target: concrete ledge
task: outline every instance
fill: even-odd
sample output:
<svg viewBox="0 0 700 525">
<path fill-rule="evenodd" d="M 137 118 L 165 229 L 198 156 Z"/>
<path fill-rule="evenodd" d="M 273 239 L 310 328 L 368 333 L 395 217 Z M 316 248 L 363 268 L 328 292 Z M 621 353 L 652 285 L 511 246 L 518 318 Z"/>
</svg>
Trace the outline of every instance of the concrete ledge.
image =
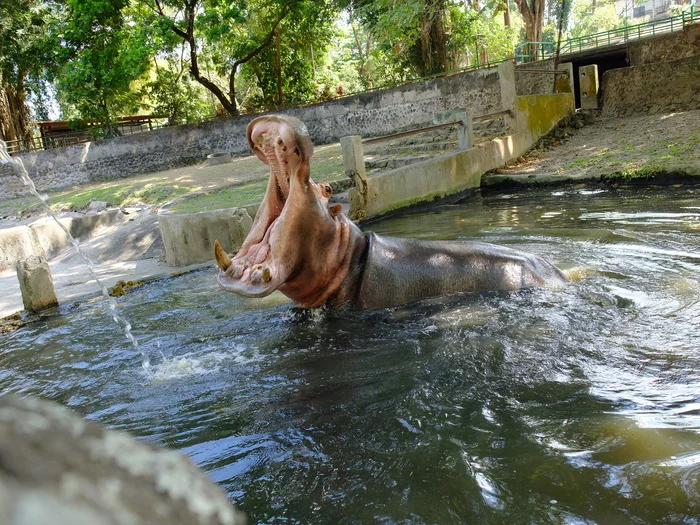
<svg viewBox="0 0 700 525">
<path fill-rule="evenodd" d="M 26 259 L 32 256 L 45 256 L 45 253 L 40 244 L 35 231 L 26 226 L 18 226 L 16 227 L 0 230 L 0 271 L 7 269 L 14 268 L 19 261 Z"/>
<path fill-rule="evenodd" d="M 166 256 L 166 261 L 169 266 L 180 267 L 214 260 L 213 249 L 214 241 L 218 240 L 226 251 L 230 253 L 237 251 L 245 238 L 252 225 L 252 219 L 247 208 L 232 208 L 183 214 L 173 213 L 170 209 L 178 200 L 164 206 L 158 211 L 159 226 Z"/>
<path fill-rule="evenodd" d="M 67 246 L 69 242 L 65 233 L 52 218 L 43 218 L 27 226 L 19 226 L 0 230 L 0 271 L 16 267 L 16 263 L 32 256 L 41 256 L 49 258 Z M 121 210 L 113 209 L 105 212 L 81 216 L 65 217 L 60 219 L 74 238 L 79 239 L 90 235 L 97 227 L 114 223 L 122 217 Z"/>
<path fill-rule="evenodd" d="M 652 185 L 697 184 L 700 174 L 696 168 L 682 168 L 670 166 L 668 168 L 660 169 L 648 175 L 627 176 L 619 173 L 603 174 L 598 173 L 564 174 L 560 175 L 542 174 L 524 174 L 520 173 L 508 174 L 495 174 L 482 178 L 482 188 L 489 188 L 496 190 L 529 186 L 543 186 L 582 183 L 601 184 L 618 184 L 647 186 Z"/>
</svg>

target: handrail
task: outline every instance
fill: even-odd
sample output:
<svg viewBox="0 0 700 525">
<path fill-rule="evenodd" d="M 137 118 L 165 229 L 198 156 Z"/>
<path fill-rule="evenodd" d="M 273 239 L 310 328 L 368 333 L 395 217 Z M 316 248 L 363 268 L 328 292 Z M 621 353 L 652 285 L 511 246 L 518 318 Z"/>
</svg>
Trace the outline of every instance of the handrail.
<svg viewBox="0 0 700 525">
<path fill-rule="evenodd" d="M 474 122 L 481 122 L 495 119 L 504 116 L 513 116 L 513 111 L 508 109 L 509 110 L 504 110 L 487 114 L 482 115 L 473 117 L 472 120 Z"/>
<path fill-rule="evenodd" d="M 565 70 L 556 70 L 523 68 L 516 71 L 519 73 L 541 73 L 558 75 L 559 74 L 563 74 L 568 76 L 569 72 Z"/>
<path fill-rule="evenodd" d="M 378 137 L 362 141 L 362 145 L 367 145 L 390 140 L 411 135 L 459 125 L 463 125 L 463 121 L 455 121 L 447 123 L 435 125 L 406 131 Z"/>
<path fill-rule="evenodd" d="M 694 5 L 675 16 L 622 27 L 589 35 L 569 38 L 563 42 L 560 48 L 560 53 L 572 53 L 595 48 L 618 44 L 648 36 L 653 36 L 659 33 L 671 32 L 681 29 L 687 24 L 700 20 L 700 9 Z M 553 56 L 555 43 L 545 41 L 541 42 L 527 42 L 517 45 L 515 52 L 516 60 L 523 61 L 528 58 L 545 59 Z M 535 51 L 534 55 L 530 52 L 533 48 Z M 547 52 L 548 48 L 553 50 Z"/>
<path fill-rule="evenodd" d="M 362 145 L 368 145 L 403 137 L 449 127 L 464 125 L 464 121 L 458 120 L 451 122 L 429 126 L 383 136 L 373 138 L 362 141 Z M 478 116 L 472 117 L 472 122 L 481 121 L 486 121 L 505 116 L 512 116 L 512 110 L 504 110 L 500 111 Z"/>
</svg>

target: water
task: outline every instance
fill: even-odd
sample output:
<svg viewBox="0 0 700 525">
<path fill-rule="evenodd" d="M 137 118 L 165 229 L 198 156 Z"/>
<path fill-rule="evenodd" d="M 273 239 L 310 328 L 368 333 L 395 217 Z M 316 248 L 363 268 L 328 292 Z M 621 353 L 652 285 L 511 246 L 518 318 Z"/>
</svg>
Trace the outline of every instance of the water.
<svg viewBox="0 0 700 525">
<path fill-rule="evenodd" d="M 166 358 L 152 365 L 153 377 L 141 372 L 139 359 L 94 302 L 64 309 L 43 322 L 0 337 L 0 390 L 40 395 L 68 405 L 83 415 L 187 453 L 217 481 L 254 523 L 699 523 L 700 494 L 700 186 L 644 190 L 601 188 L 556 189 L 474 198 L 463 204 L 390 219 L 371 226 L 376 232 L 427 238 L 474 238 L 514 246 L 546 256 L 579 278 L 565 288 L 459 295 L 388 310 L 368 312 L 306 312 L 293 309 L 279 295 L 256 301 L 218 291 L 213 269 L 147 285 L 118 300 L 133 318 L 133 329 L 146 353 Z"/>
<path fill-rule="evenodd" d="M 48 195 L 39 193 L 28 173 L 21 159 L 11 157 L 7 150 L 6 143 L 0 139 L 0 164 L 11 164 L 19 177 L 30 192 L 34 196 L 41 202 L 45 210 L 64 232 L 74 250 L 85 263 L 92 278 L 98 285 L 103 296 L 106 300 L 114 323 L 121 327 L 125 335 L 136 351 L 140 353 L 142 358 L 142 367 L 148 372 L 150 364 L 150 359 L 139 347 L 138 342 L 132 332 L 130 323 L 126 317 L 119 312 L 116 301 L 110 296 L 109 291 L 95 273 L 95 264 L 81 248 L 78 242 L 60 220 L 50 206 L 48 200 Z"/>
</svg>

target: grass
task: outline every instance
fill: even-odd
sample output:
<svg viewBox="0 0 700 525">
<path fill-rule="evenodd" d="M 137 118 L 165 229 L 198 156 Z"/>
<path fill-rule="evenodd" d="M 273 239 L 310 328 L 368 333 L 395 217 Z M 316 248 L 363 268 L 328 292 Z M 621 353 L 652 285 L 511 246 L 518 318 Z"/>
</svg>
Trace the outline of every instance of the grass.
<svg viewBox="0 0 700 525">
<path fill-rule="evenodd" d="M 607 175 L 603 176 L 602 180 L 607 182 L 622 181 L 629 181 L 649 179 L 665 173 L 668 171 L 659 165 L 648 164 L 639 167 L 623 169 Z"/>
<path fill-rule="evenodd" d="M 268 182 L 266 178 L 258 181 L 217 190 L 213 192 L 200 195 L 185 199 L 173 205 L 170 210 L 177 213 L 194 213 L 202 211 L 212 210 L 243 206 L 260 202 L 265 192 Z"/>
<path fill-rule="evenodd" d="M 92 200 L 106 202 L 111 206 L 124 206 L 140 204 L 159 206 L 188 193 L 209 192 L 204 195 L 185 200 L 177 206 L 190 212 L 251 204 L 261 201 L 267 184 L 270 169 L 254 156 L 235 158 L 231 163 L 209 167 L 191 166 L 112 181 L 90 183 L 77 187 L 49 192 L 49 201 L 54 210 L 68 209 L 73 210 L 85 209 Z M 314 180 L 331 182 L 345 179 L 342 156 L 342 150 L 339 144 L 317 147 L 312 162 L 311 175 Z M 34 197 L 26 196 L 0 202 L 0 215 L 23 215 L 41 208 L 40 204 Z M 232 187 L 237 181 L 239 186 Z"/>
<path fill-rule="evenodd" d="M 231 187 L 227 187 L 185 199 L 173 205 L 170 209 L 177 213 L 195 213 L 201 211 L 237 207 L 259 203 L 262 199 L 267 187 L 268 179 L 267 175 L 259 180 Z M 346 179 L 343 165 L 341 145 L 335 144 L 318 148 L 312 160 L 311 167 L 311 177 L 316 181 L 334 182 Z M 259 161 L 254 157 L 254 167 L 259 168 Z"/>
<path fill-rule="evenodd" d="M 111 206 L 120 206 L 134 204 L 161 204 L 178 196 L 183 195 L 191 191 L 190 187 L 182 185 L 158 184 L 149 184 L 145 185 L 131 183 L 133 184 L 119 184 L 107 187 L 89 188 L 83 188 L 49 195 L 53 208 L 67 208 L 72 209 L 85 207 L 93 200 L 106 202 Z"/>
</svg>

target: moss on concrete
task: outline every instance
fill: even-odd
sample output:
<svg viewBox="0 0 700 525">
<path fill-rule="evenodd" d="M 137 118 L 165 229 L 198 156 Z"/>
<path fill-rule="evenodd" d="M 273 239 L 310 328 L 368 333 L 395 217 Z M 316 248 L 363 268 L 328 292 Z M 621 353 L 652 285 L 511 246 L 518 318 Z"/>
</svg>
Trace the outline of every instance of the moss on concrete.
<svg viewBox="0 0 700 525">
<path fill-rule="evenodd" d="M 143 285 L 145 281 L 131 280 L 127 281 L 119 280 L 114 286 L 109 289 L 109 295 L 116 297 L 120 297 L 129 293 L 132 289 L 137 288 Z"/>
</svg>

